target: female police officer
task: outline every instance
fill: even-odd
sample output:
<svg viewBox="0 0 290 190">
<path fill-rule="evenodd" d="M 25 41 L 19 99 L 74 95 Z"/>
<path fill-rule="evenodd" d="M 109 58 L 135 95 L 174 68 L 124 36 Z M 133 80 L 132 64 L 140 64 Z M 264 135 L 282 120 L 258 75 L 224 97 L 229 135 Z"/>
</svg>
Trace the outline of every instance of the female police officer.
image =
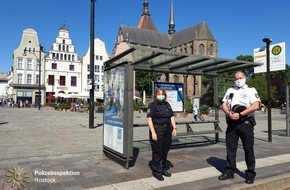
<svg viewBox="0 0 290 190">
<path fill-rule="evenodd" d="M 246 174 L 246 180 L 245 182 L 250 184 L 254 182 L 254 179 L 256 175 L 255 168 L 255 157 L 253 148 L 254 144 L 254 124 L 255 126 L 254 112 L 260 108 L 260 103 L 261 101 L 255 88 L 251 87 L 246 84 L 246 77 L 245 73 L 239 71 L 234 74 L 235 80 L 235 86 L 228 89 L 222 101 L 223 101 L 222 108 L 226 115 L 227 121 L 226 139 L 227 161 L 227 166 L 224 173 L 218 178 L 221 180 L 231 179 L 234 178 L 234 172 L 236 169 L 236 153 L 237 151 L 239 138 L 241 138 L 245 154 L 245 159 L 247 167 Z"/>
<path fill-rule="evenodd" d="M 167 171 L 168 167 L 166 164 L 167 160 L 167 156 L 170 149 L 172 137 L 176 137 L 177 130 L 173 112 L 171 106 L 166 100 L 167 95 L 164 89 L 160 89 L 155 90 L 154 95 L 154 102 L 150 103 L 147 112 L 147 121 L 149 128 L 149 136 L 151 145 L 152 153 L 152 164 L 153 176 L 160 181 L 164 180 L 163 175 L 170 178 L 171 174 Z"/>
</svg>

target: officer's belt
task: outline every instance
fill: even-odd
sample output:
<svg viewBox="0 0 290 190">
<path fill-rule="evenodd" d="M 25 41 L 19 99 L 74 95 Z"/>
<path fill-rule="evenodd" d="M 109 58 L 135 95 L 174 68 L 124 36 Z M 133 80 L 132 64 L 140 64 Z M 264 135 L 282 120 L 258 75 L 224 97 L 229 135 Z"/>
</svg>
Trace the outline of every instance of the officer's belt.
<svg viewBox="0 0 290 190">
<path fill-rule="evenodd" d="M 170 127 L 172 125 L 170 124 L 165 124 L 153 123 L 154 126 L 159 127 Z"/>
</svg>

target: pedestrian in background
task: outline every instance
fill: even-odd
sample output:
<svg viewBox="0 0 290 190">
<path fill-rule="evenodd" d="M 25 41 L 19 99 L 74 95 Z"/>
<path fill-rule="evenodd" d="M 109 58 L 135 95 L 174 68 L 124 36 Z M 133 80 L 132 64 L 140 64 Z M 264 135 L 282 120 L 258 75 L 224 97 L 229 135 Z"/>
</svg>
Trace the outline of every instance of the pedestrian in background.
<svg viewBox="0 0 290 190">
<path fill-rule="evenodd" d="M 154 102 L 150 103 L 148 107 L 147 114 L 147 123 L 149 127 L 149 135 L 152 152 L 152 173 L 154 177 L 158 180 L 163 181 L 164 177 L 163 176 L 169 177 L 172 175 L 168 171 L 169 167 L 167 163 L 167 158 L 169 150 L 170 150 L 172 137 L 175 137 L 177 133 L 177 129 L 173 111 L 170 104 L 166 100 L 167 95 L 164 89 L 160 89 L 155 90 L 154 95 Z"/>
<path fill-rule="evenodd" d="M 193 108 L 193 113 L 194 121 L 197 121 L 198 113 L 198 109 L 196 105 L 194 105 Z"/>
<path fill-rule="evenodd" d="M 247 166 L 247 170 L 245 171 L 246 177 L 245 183 L 251 184 L 255 182 L 254 181 L 256 175 L 255 168 L 254 141 L 254 127 L 256 124 L 254 116 L 254 112 L 260 109 L 261 100 L 255 88 L 251 87 L 246 84 L 246 76 L 244 72 L 239 71 L 234 74 L 235 86 L 230 88 L 227 90 L 223 99 L 222 108 L 226 115 L 227 124 L 226 137 L 227 163 L 224 173 L 218 178 L 221 180 L 234 179 L 234 173 L 237 170 L 236 165 L 236 156 L 238 145 L 239 138 L 241 139 L 245 155 L 245 161 Z"/>
</svg>

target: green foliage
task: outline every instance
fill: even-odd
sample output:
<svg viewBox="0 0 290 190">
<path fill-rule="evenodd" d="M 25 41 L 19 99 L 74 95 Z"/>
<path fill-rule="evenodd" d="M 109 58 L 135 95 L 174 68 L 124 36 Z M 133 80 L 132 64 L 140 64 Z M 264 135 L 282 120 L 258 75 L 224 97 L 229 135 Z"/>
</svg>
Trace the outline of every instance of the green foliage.
<svg viewBox="0 0 290 190">
<path fill-rule="evenodd" d="M 62 103 L 61 104 L 61 108 L 65 110 L 70 109 L 71 105 L 69 102 L 64 102 Z"/>
<path fill-rule="evenodd" d="M 205 115 L 209 114 L 210 109 L 208 105 L 201 105 L 199 109 L 200 113 L 203 114 L 207 114 Z"/>
<path fill-rule="evenodd" d="M 202 96 L 201 101 L 204 104 L 211 105 L 209 106 L 214 106 L 214 84 L 213 77 L 211 76 L 203 76 L 202 79 L 202 83 L 205 88 L 206 89 L 207 89 L 205 94 Z"/>
<path fill-rule="evenodd" d="M 137 111 L 142 110 L 145 106 L 142 101 L 134 101 L 133 108 L 136 112 Z"/>
<path fill-rule="evenodd" d="M 265 73 L 261 74 L 256 74 L 255 77 L 251 78 L 252 79 L 247 80 L 247 84 L 251 86 L 255 87 L 260 97 L 262 102 L 267 102 L 268 95 L 267 94 L 267 80 L 265 76 Z M 272 86 L 271 89 L 271 93 L 272 99 L 275 99 L 276 89 L 276 87 Z"/>
<path fill-rule="evenodd" d="M 192 102 L 191 104 L 190 98 L 186 96 L 184 102 L 184 109 L 186 113 L 192 113 L 193 107 Z"/>
<path fill-rule="evenodd" d="M 94 102 L 95 107 L 96 106 L 102 106 L 103 104 L 103 103 L 97 100 Z"/>
<path fill-rule="evenodd" d="M 153 82 L 155 77 L 154 77 L 153 73 L 148 72 L 144 71 L 136 71 L 135 74 L 135 87 L 137 91 L 142 92 L 144 89 L 146 93 L 147 94 L 152 94 L 152 80 Z"/>
<path fill-rule="evenodd" d="M 53 107 L 56 111 L 57 107 L 57 103 L 56 102 L 52 102 L 50 105 L 50 107 Z"/>
</svg>

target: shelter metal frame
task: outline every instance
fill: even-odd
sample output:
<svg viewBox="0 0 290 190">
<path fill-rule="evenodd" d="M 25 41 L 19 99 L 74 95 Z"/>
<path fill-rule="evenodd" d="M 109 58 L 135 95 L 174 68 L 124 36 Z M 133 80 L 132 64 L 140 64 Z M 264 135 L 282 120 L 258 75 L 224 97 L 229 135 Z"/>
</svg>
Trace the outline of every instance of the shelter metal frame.
<svg viewBox="0 0 290 190">
<path fill-rule="evenodd" d="M 105 62 L 105 73 L 117 67 L 124 66 L 125 63 L 125 78 L 130 80 L 126 80 L 124 96 L 125 103 L 124 108 L 124 126 L 126 126 L 124 131 L 126 139 L 124 139 L 124 148 L 123 155 L 103 145 L 103 152 L 109 157 L 113 158 L 114 160 L 127 168 L 130 166 L 130 160 L 133 155 L 133 106 L 132 102 L 134 94 L 134 77 L 129 77 L 134 75 L 134 71 L 144 71 L 168 74 L 198 75 L 214 76 L 214 98 L 215 120 L 219 120 L 218 107 L 219 109 L 218 100 L 218 77 L 220 74 L 232 71 L 244 69 L 263 65 L 259 63 L 221 58 L 209 56 L 202 56 L 185 53 L 181 53 L 160 49 L 135 45 L 133 45 L 128 49 Z"/>
</svg>

